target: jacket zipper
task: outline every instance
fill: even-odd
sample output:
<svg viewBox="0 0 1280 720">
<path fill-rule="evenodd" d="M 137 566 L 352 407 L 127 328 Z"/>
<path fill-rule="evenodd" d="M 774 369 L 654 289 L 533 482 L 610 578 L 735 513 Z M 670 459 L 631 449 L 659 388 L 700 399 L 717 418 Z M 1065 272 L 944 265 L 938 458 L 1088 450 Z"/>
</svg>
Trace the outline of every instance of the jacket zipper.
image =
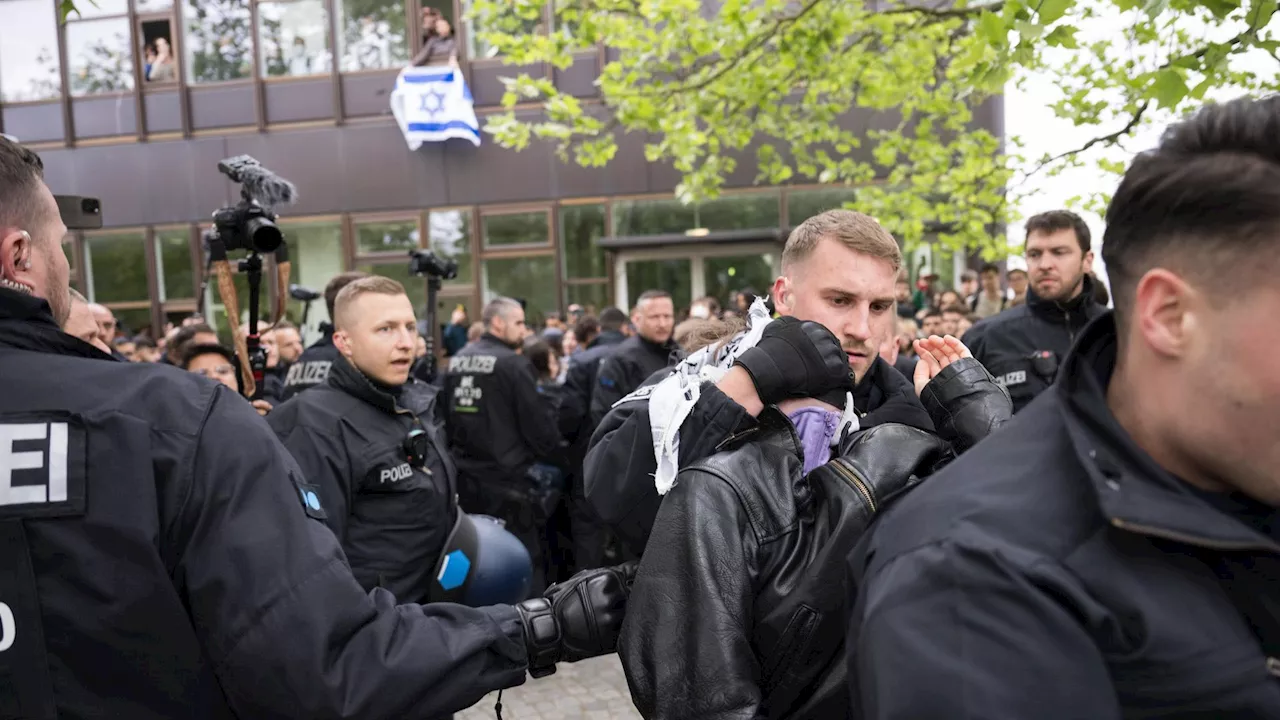
<svg viewBox="0 0 1280 720">
<path fill-rule="evenodd" d="M 851 470 L 838 458 L 832 464 L 837 468 L 837 472 L 853 485 L 864 497 L 871 509 L 872 513 L 876 513 L 877 507 L 873 495 L 869 487 Z"/>
<path fill-rule="evenodd" d="M 1273 555 L 1277 552 L 1276 548 L 1254 543 L 1234 543 L 1213 541 L 1168 530 L 1129 522 L 1118 518 L 1113 518 L 1109 521 L 1115 528 L 1213 550 L 1227 551 L 1250 550 L 1267 552 Z"/>
</svg>

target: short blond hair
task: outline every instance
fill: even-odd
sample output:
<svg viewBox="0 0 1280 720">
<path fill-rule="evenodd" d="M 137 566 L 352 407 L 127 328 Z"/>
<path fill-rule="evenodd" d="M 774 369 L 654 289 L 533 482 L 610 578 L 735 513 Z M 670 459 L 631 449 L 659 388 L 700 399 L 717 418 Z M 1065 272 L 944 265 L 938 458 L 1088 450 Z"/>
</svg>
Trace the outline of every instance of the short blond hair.
<svg viewBox="0 0 1280 720">
<path fill-rule="evenodd" d="M 343 287 L 336 296 L 334 305 L 335 311 L 334 324 L 336 328 L 344 328 L 349 320 L 347 316 L 349 308 L 359 297 L 369 294 L 376 294 L 390 296 L 408 295 L 403 285 L 397 281 L 386 277 L 372 275 L 354 280 Z"/>
<path fill-rule="evenodd" d="M 808 258 L 824 238 L 839 242 L 853 251 L 888 261 L 896 274 L 902 267 L 902 254 L 897 242 L 876 220 L 865 214 L 849 210 L 838 209 L 827 211 L 806 220 L 793 230 L 787 240 L 782 255 L 783 270 Z"/>
</svg>

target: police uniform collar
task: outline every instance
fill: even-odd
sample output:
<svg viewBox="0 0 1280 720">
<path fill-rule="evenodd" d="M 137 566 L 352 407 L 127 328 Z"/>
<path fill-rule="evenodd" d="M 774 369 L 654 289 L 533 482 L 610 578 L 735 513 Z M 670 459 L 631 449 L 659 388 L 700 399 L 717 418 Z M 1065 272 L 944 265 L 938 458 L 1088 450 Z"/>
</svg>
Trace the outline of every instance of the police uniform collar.
<svg viewBox="0 0 1280 720">
<path fill-rule="evenodd" d="M 1082 277 L 1081 292 L 1073 298 L 1065 302 L 1052 301 L 1041 298 L 1029 287 L 1026 294 L 1026 303 L 1030 310 L 1049 322 L 1057 324 L 1065 324 L 1069 316 L 1085 313 L 1088 306 L 1094 304 L 1095 290 L 1095 279 L 1087 273 Z"/>
<path fill-rule="evenodd" d="M 344 356 L 340 356 L 332 365 L 327 381 L 334 387 L 352 396 L 362 400 L 389 413 L 395 413 L 398 409 L 399 396 L 403 386 L 397 387 L 388 386 L 376 382 L 363 373 L 350 361 Z"/>
<path fill-rule="evenodd" d="M 1280 551 L 1269 537 L 1215 509 L 1195 494 L 1185 483 L 1157 464 L 1155 460 L 1137 445 L 1112 414 L 1106 400 L 1106 391 L 1116 364 L 1118 341 L 1114 315 L 1109 311 L 1088 326 L 1065 361 L 1059 379 L 1052 391 L 1056 394 L 1072 446 L 1105 515 L 1116 526 L 1144 534 L 1215 546 L 1264 547 Z"/>
<path fill-rule="evenodd" d="M 514 351 L 520 344 L 513 345 L 493 334 L 489 332 L 486 332 L 482 335 L 481 340 L 485 340 L 503 347 Z"/>
<path fill-rule="evenodd" d="M 914 385 L 880 357 L 876 356 L 867 372 L 852 391 L 855 406 L 861 415 L 860 426 L 866 428 L 885 423 L 898 423 L 935 433 L 935 427 L 928 413 L 915 393 Z"/>
<path fill-rule="evenodd" d="M 85 357 L 93 359 L 114 360 L 112 356 L 77 338 L 63 332 L 56 323 L 46 300 L 5 288 L 0 288 L 0 345 L 36 352 Z"/>
</svg>

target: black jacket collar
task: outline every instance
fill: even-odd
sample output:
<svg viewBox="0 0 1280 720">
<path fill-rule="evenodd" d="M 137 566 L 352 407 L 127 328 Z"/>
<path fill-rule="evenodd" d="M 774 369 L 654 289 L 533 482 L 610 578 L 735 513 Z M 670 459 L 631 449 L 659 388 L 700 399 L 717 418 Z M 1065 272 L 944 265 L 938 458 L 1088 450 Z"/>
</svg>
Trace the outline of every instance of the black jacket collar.
<svg viewBox="0 0 1280 720">
<path fill-rule="evenodd" d="M 866 428 L 885 423 L 899 423 L 930 432 L 936 431 L 932 420 L 917 396 L 913 383 L 908 381 L 901 373 L 877 356 L 866 374 L 853 390 L 855 408 L 863 415 L 859 427 Z"/>
<path fill-rule="evenodd" d="M 502 339 L 489 332 L 485 332 L 479 340 L 486 343 L 499 346 L 508 350 L 514 352 L 517 346 L 513 346 Z"/>
<path fill-rule="evenodd" d="M 1104 307 L 1095 301 L 1095 280 L 1091 275 L 1085 274 L 1082 280 L 1081 292 L 1074 298 L 1061 303 L 1040 298 L 1029 287 L 1026 296 L 1026 303 L 1030 311 L 1048 323 L 1081 327 L 1091 319 L 1105 312 Z"/>
<path fill-rule="evenodd" d="M 113 360 L 112 356 L 91 345 L 61 331 L 54 319 L 48 303 L 43 299 L 0 287 L 0 345 L 36 352 L 76 356 L 104 360 Z"/>
<path fill-rule="evenodd" d="M 1105 396 L 1116 362 L 1118 344 L 1114 317 L 1109 312 L 1088 327 L 1066 359 L 1054 391 L 1057 395 L 1072 445 L 1098 499 L 1101 510 L 1114 525 L 1143 534 L 1219 549 L 1240 548 L 1263 548 L 1280 551 L 1271 540 L 1249 526 L 1213 508 L 1162 467 L 1132 440 L 1110 411 Z"/>
<path fill-rule="evenodd" d="M 602 332 L 588 343 L 587 348 L 593 348 L 599 346 L 610 346 L 618 344 L 627 339 L 621 332 L 613 330 L 602 331 Z"/>
<path fill-rule="evenodd" d="M 345 356 L 340 356 L 332 365 L 327 381 L 333 387 L 347 394 L 364 401 L 386 412 L 394 414 L 399 410 L 399 397 L 404 387 L 393 389 L 374 382 L 357 368 Z"/>
<path fill-rule="evenodd" d="M 322 336 L 308 348 L 333 347 L 333 341 L 334 327 L 328 323 L 323 323 L 320 328 L 322 332 Z"/>
</svg>

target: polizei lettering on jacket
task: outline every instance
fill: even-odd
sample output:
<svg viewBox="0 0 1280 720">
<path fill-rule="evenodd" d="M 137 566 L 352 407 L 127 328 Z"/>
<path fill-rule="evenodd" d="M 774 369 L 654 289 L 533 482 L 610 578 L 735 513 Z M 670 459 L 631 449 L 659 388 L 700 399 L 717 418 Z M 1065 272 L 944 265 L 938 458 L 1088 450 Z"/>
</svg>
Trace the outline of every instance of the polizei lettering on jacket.
<svg viewBox="0 0 1280 720">
<path fill-rule="evenodd" d="M 290 367 L 285 380 L 285 385 L 310 385 L 324 382 L 328 377 L 332 363 L 328 361 L 309 361 L 304 363 L 296 364 Z"/>
<path fill-rule="evenodd" d="M 59 422 L 47 423 L 27 423 L 0 424 L 0 506 L 33 505 L 65 502 L 68 498 L 67 489 L 68 465 L 68 424 Z M 19 471 L 31 471 L 19 475 Z M 14 484 L 20 478 L 22 482 Z"/>
<path fill-rule="evenodd" d="M 1022 384 L 1027 381 L 1027 374 L 1025 370 L 1019 370 L 1010 372 L 995 378 L 996 383 L 1005 387 Z"/>
<path fill-rule="evenodd" d="M 496 365 L 497 357 L 490 355 L 464 355 L 451 358 L 449 370 L 451 373 L 486 374 L 492 374 Z"/>
<path fill-rule="evenodd" d="M 380 471 L 380 476 L 379 480 L 381 484 L 394 483 L 407 479 L 412 476 L 413 470 L 409 463 L 403 463 L 397 466 L 389 468 L 385 468 Z"/>
</svg>

